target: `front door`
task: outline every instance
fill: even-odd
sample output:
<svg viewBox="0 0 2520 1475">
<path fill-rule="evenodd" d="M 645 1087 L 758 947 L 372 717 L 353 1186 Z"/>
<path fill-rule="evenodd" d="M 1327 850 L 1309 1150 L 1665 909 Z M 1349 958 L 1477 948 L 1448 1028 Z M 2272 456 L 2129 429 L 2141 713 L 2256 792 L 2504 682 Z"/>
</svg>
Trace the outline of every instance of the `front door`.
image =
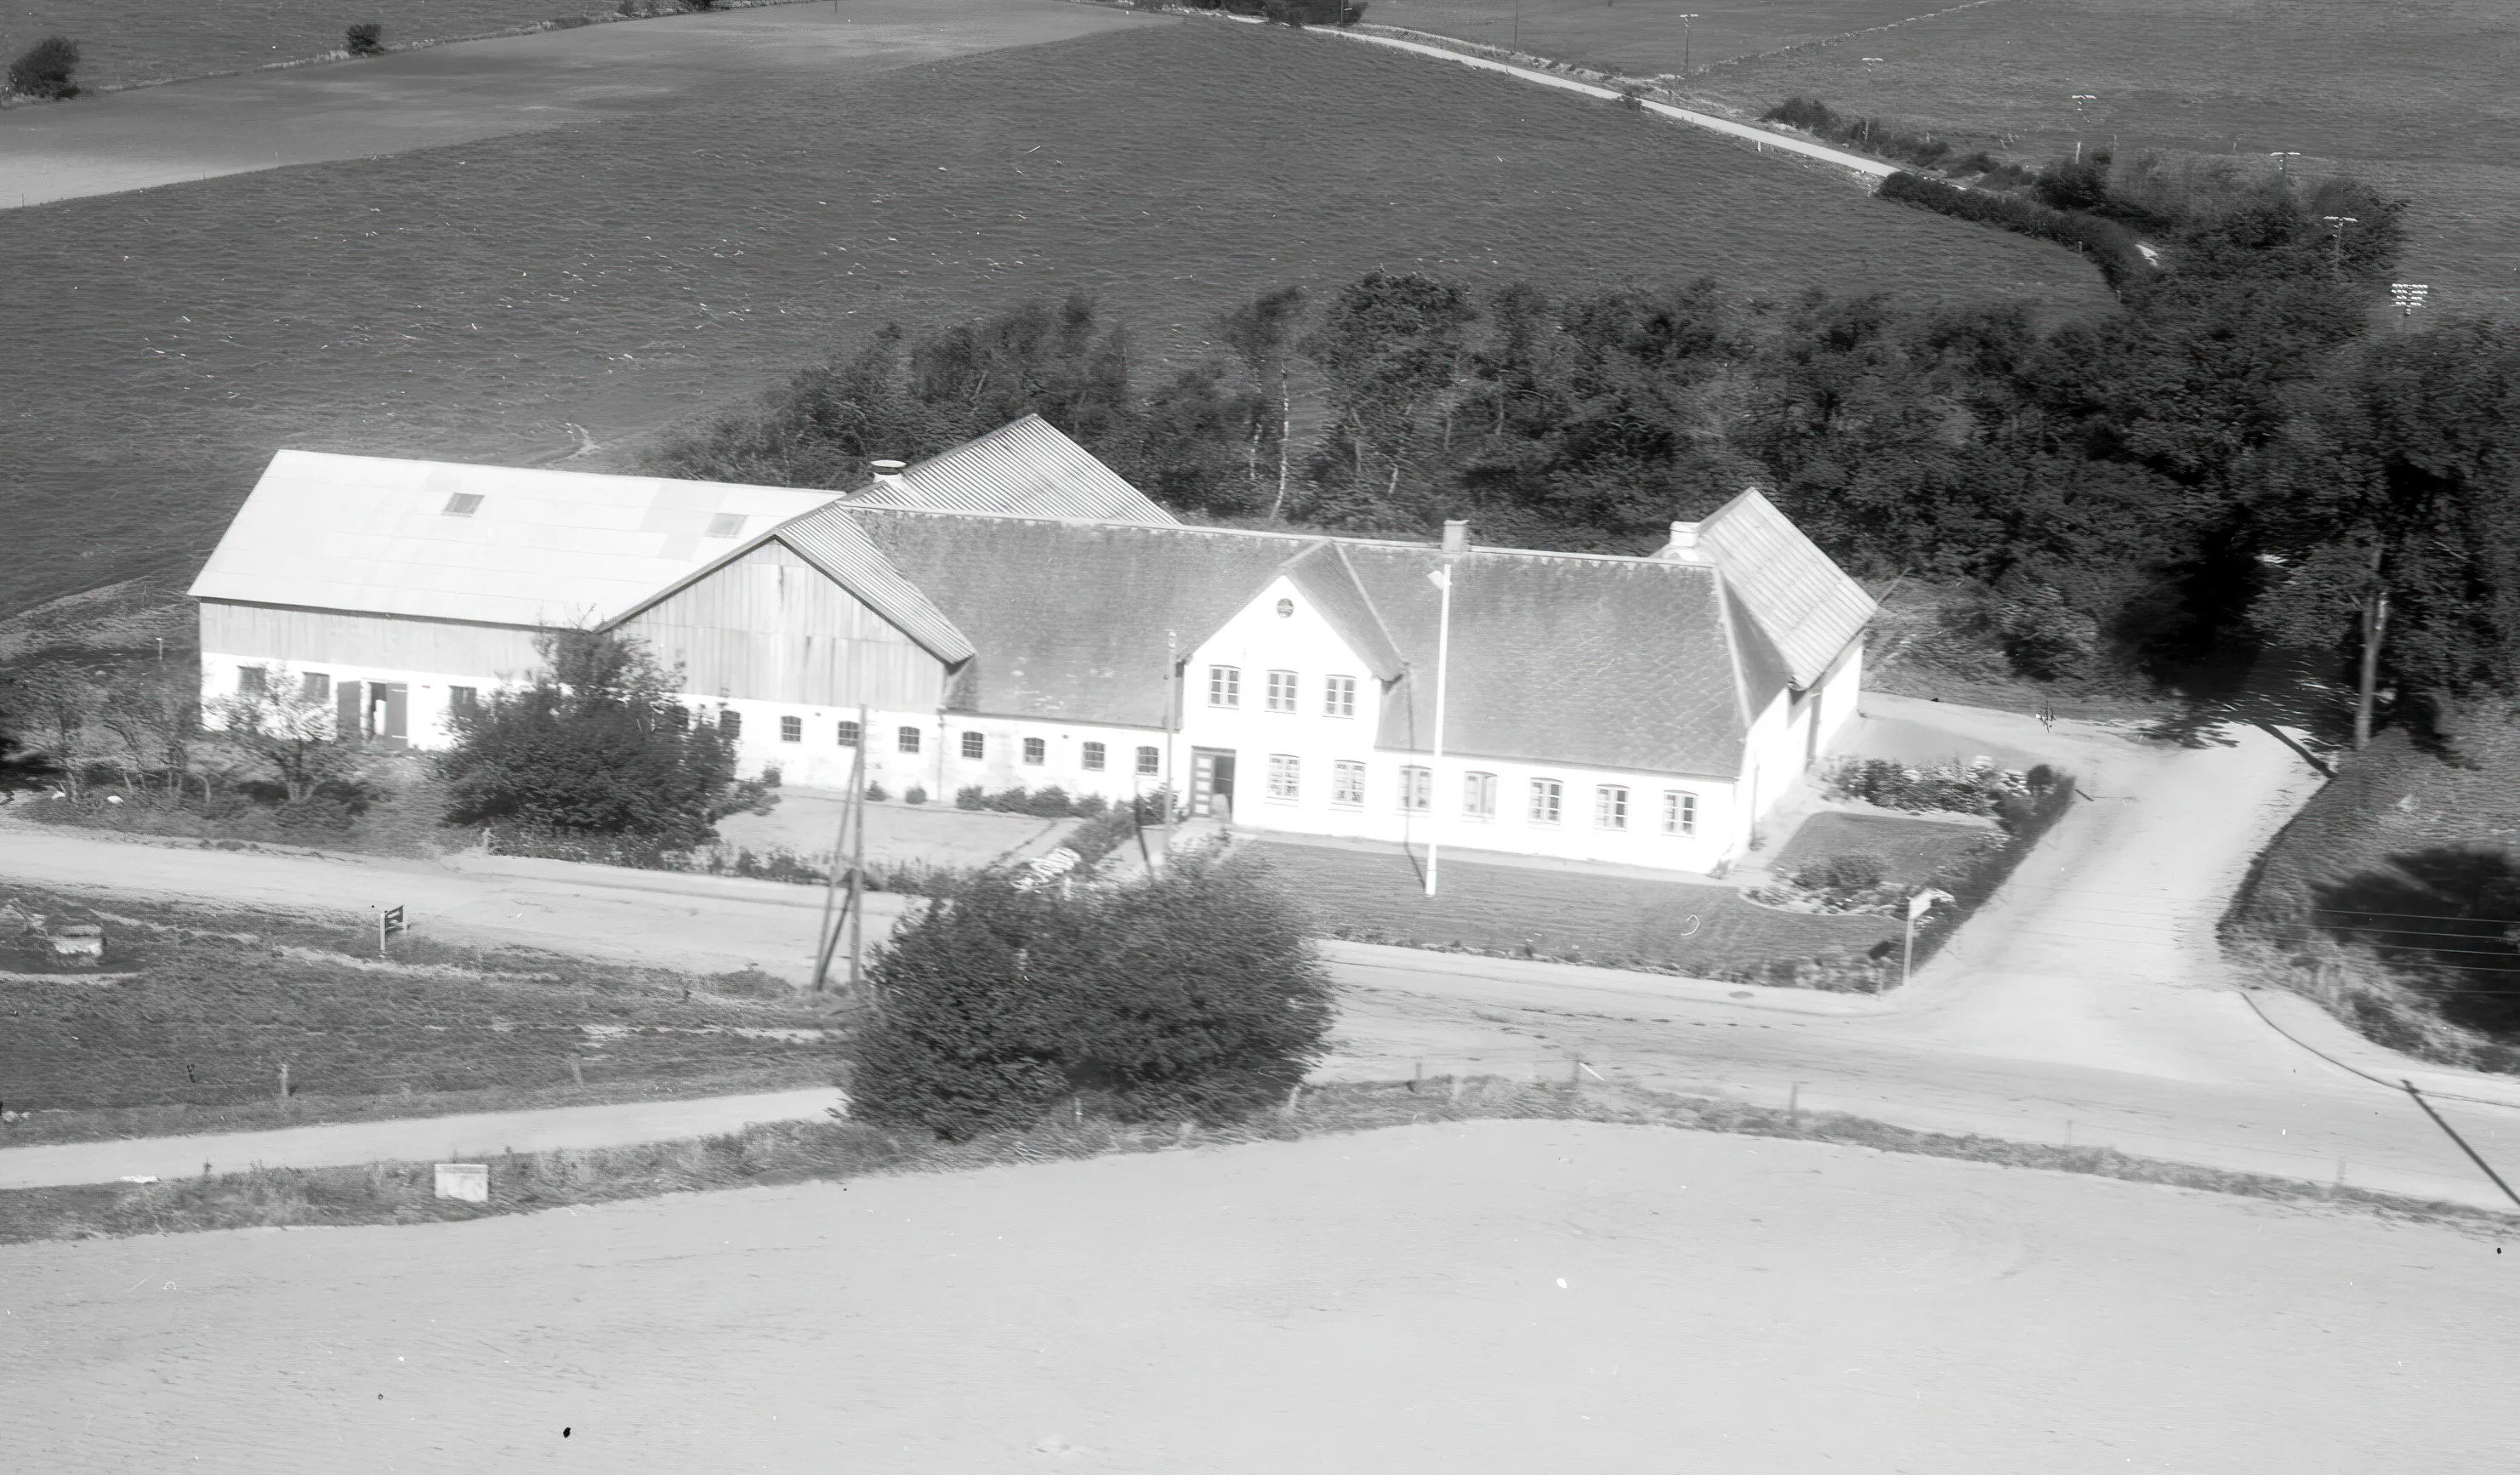
<svg viewBox="0 0 2520 1475">
<path fill-rule="evenodd" d="M 1235 782 L 1236 755 L 1233 750 L 1194 748 L 1191 789 L 1191 812 L 1193 817 L 1231 820 Z"/>
<path fill-rule="evenodd" d="M 408 685 L 400 683 L 369 683 L 366 724 L 367 733 L 389 748 L 408 747 Z"/>
</svg>

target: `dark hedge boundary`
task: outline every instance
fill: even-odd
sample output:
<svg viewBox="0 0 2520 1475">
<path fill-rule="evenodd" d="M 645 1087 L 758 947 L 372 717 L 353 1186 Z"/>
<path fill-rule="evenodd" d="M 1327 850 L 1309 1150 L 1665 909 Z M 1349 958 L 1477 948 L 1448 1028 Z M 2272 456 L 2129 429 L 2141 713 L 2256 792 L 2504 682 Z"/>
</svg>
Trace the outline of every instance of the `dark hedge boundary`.
<svg viewBox="0 0 2520 1475">
<path fill-rule="evenodd" d="M 1885 178 L 1876 193 L 1882 198 L 1974 223 L 1985 224 L 2076 248 L 2092 258 L 2113 291 L 2152 269 L 2138 246 L 2136 235 L 2123 224 L 2087 213 L 2059 210 L 2028 199 L 1963 188 L 1903 170 Z"/>
<path fill-rule="evenodd" d="M 0 1191 L 0 1243 L 263 1227 L 345 1226 L 453 1222 L 678 1192 L 1092 1158 L 1117 1153 L 1328 1136 L 1418 1124 L 1478 1120 L 1563 1119 L 1778 1138 L 2233 1194 L 2292 1204 L 2336 1206 L 2503 1236 L 2520 1228 L 2520 1216 L 2463 1205 L 2138 1157 L 2105 1147 L 2066 1146 L 1920 1132 L 1837 1113 L 1796 1113 L 1613 1084 L 1547 1085 L 1491 1077 L 1453 1077 L 1411 1083 L 1337 1084 L 1304 1089 L 1293 1105 L 1227 1128 L 1148 1127 L 1058 1117 L 953 1145 L 920 1135 L 838 1121 L 769 1123 L 741 1134 L 643 1146 L 490 1157 L 490 1202 L 481 1206 L 433 1199 L 428 1166 L 403 1163 L 318 1170 L 274 1169 L 140 1185 L 113 1184 Z"/>
</svg>

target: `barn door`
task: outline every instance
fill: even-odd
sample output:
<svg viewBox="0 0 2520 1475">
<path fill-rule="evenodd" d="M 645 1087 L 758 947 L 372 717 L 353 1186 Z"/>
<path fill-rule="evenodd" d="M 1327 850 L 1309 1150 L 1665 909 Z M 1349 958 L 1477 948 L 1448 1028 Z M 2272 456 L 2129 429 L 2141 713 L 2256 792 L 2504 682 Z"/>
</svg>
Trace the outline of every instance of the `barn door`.
<svg viewBox="0 0 2520 1475">
<path fill-rule="evenodd" d="M 387 747 L 400 749 L 408 746 L 408 685 L 403 683 L 382 684 L 383 695 L 383 719 L 381 732 Z"/>
<path fill-rule="evenodd" d="M 354 743 L 364 737 L 364 695 L 362 683 L 355 681 L 338 681 L 335 686 L 337 725 L 337 738 Z"/>
</svg>

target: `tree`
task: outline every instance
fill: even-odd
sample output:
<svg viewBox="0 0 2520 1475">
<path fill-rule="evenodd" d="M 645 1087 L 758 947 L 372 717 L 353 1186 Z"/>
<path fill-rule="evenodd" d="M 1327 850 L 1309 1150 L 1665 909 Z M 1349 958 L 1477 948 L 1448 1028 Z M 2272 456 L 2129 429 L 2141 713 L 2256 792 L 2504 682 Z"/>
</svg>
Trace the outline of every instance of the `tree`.
<svg viewBox="0 0 2520 1475">
<path fill-rule="evenodd" d="M 450 789 L 446 818 L 455 824 L 508 823 L 570 832 L 633 836 L 671 848 L 688 848 L 713 839 L 716 820 L 776 801 L 762 784 L 737 782 L 735 744 L 711 724 L 696 720 L 675 697 L 679 675 L 660 670 L 643 644 L 608 632 L 572 630 L 549 632 L 536 641 L 543 664 L 525 688 L 493 693 L 472 710 L 453 715 L 454 741 L 439 763 Z"/>
<path fill-rule="evenodd" d="M 359 751 L 353 743 L 338 738 L 333 702 L 311 694 L 284 664 L 263 669 L 258 682 L 207 703 L 207 725 L 218 732 L 224 744 L 243 759 L 247 772 L 257 770 L 283 786 L 289 804 L 305 803 L 323 783 L 348 777 L 359 768 Z"/>
<path fill-rule="evenodd" d="M 201 713 L 197 687 L 188 677 L 161 667 L 123 672 L 108 686 L 98 718 L 119 746 L 117 760 L 125 766 L 127 783 L 135 788 L 138 774 L 154 774 L 161 780 L 169 796 L 179 796 L 191 768 L 192 742 L 199 731 Z"/>
<path fill-rule="evenodd" d="M 2287 437 L 2263 461 L 2253 492 L 2260 548 L 2277 573 L 2251 612 L 2261 628 L 2279 639 L 2312 646 L 2345 645 L 2353 654 L 2357 747 L 2368 741 L 2382 682 L 2424 697 L 2435 710 L 2477 691 L 2520 691 L 2520 334 L 2503 324 L 2467 321 L 2373 344 L 2303 404 Z"/>
<path fill-rule="evenodd" d="M 59 35 L 45 37 L 22 52 L 12 63 L 7 73 L 10 91 L 42 100 L 68 100 L 81 95 L 73 79 L 80 60 L 80 47 L 74 42 Z"/>
<path fill-rule="evenodd" d="M 1465 330 L 1477 313 L 1461 285 L 1418 274 L 1387 274 L 1377 269 L 1341 291 L 1300 348 L 1326 376 L 1333 423 L 1317 463 L 1317 472 L 1348 481 L 1347 515 L 1368 508 L 1393 514 L 1403 473 L 1418 470 L 1420 493 L 1437 491 L 1435 457 L 1423 454 L 1451 433 L 1450 397 L 1466 352 Z"/>
<path fill-rule="evenodd" d="M 1290 374 L 1294 336 L 1304 309 L 1304 290 L 1292 285 L 1262 294 L 1219 316 L 1216 333 L 1244 370 L 1246 380 L 1255 391 L 1274 396 L 1277 412 L 1274 428 L 1266 419 L 1254 417 L 1249 430 L 1247 475 L 1255 489 L 1259 484 L 1258 459 L 1265 439 L 1274 439 L 1277 453 L 1276 481 L 1267 515 L 1273 523 L 1281 517 L 1287 494 L 1291 430 Z"/>
<path fill-rule="evenodd" d="M 988 875 L 899 926 L 873 965 L 874 1021 L 860 1040 L 851 1083 L 859 1114 L 871 1121 L 925 1128 L 953 1140 L 1028 1123 L 1062 1101 L 1091 1099 L 1122 1120 L 1230 1120 L 1281 1099 L 1323 1054 L 1332 1020 L 1331 985 L 1297 913 L 1253 862 L 1214 847 L 1178 855 L 1153 876 L 1132 884 L 1060 893 L 1020 889 L 1003 872 Z"/>
<path fill-rule="evenodd" d="M 22 747 L 45 758 L 59 774 L 65 794 L 72 800 L 84 798 L 89 772 L 112 757 L 112 736 L 99 720 L 104 701 L 103 686 L 95 673 L 57 663 L 17 670 L 0 679 L 13 737 Z"/>
<path fill-rule="evenodd" d="M 370 57 L 382 55 L 386 51 L 382 41 L 382 27 L 380 22 L 362 22 L 349 25 L 345 31 L 345 49 L 352 57 Z"/>
</svg>

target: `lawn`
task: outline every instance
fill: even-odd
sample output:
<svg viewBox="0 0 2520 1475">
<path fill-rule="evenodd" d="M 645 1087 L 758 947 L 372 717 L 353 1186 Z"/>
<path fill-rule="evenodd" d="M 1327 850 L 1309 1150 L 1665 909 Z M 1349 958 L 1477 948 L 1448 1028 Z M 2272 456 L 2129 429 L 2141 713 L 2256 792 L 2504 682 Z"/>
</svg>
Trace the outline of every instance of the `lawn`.
<svg viewBox="0 0 2520 1475">
<path fill-rule="evenodd" d="M 615 466 L 665 422 L 742 396 L 857 330 L 972 316 L 1027 296 L 1086 290 L 1133 326 L 1148 361 L 1205 354 L 1203 324 L 1230 301 L 1295 280 L 1326 290 L 1373 267 L 1437 270 L 1485 284 L 1524 276 L 1560 291 L 1623 280 L 1717 276 L 1739 293 L 1775 296 L 1812 286 L 1954 299 L 2011 296 L 2060 314 L 2106 306 L 2097 277 L 2070 251 L 1872 201 L 1843 180 L 1668 123 L 1507 78 L 1282 28 L 1187 22 L 833 80 L 791 70 L 718 76 L 625 121 L 0 212 L 0 260 L 44 289 L 0 303 L 0 327 L 20 349 L 0 364 L 0 401 L 12 409 L 0 491 L 16 514 L 0 557 L 0 611 L 149 571 L 191 573 L 272 451 L 282 446 L 514 463 L 547 463 L 574 450 L 580 425 L 603 447 L 576 467 Z"/>
<path fill-rule="evenodd" d="M 346 26 L 367 22 L 382 24 L 386 47 L 495 34 L 551 21 L 615 14 L 617 0 L 17 0 L 0 19 L 0 54 L 13 57 L 43 36 L 59 34 L 77 41 L 82 52 L 77 81 L 94 90 L 229 72 L 320 57 L 341 50 Z M 677 0 L 630 0 L 635 11 L 679 11 Z"/>
<path fill-rule="evenodd" d="M 741 976 L 708 979 L 516 951 L 486 953 L 402 938 L 390 968 L 374 965 L 374 937 L 346 923 L 202 910 L 125 899 L 102 907 L 110 953 L 98 973 L 65 972 L 14 939 L 0 938 L 0 1101 L 37 1116 L 5 1128 L 6 1142 L 262 1127 L 372 1114 L 416 1115 L 813 1085 L 832 1080 L 836 1040 L 827 1019 L 799 1006 L 784 986 Z M 21 909 L 57 917 L 84 914 L 63 899 L 22 889 L 9 893 Z M 282 1067 L 287 1066 L 290 1099 L 279 1098 Z"/>
<path fill-rule="evenodd" d="M 1772 869 L 1779 875 L 1790 875 L 1805 866 L 1839 855 L 1869 854 L 1884 862 L 1884 883 L 1899 886 L 1923 886 L 1955 862 L 2004 839 L 2002 832 L 1993 827 L 1872 814 L 1825 811 L 1810 816 L 1778 854 Z"/>
<path fill-rule="evenodd" d="M 1732 887 L 1489 864 L 1447 856 L 1442 860 L 1438 897 L 1426 898 L 1414 860 L 1396 853 L 1260 841 L 1251 846 L 1313 916 L 1321 932 L 1349 939 L 1618 964 L 1638 962 L 1702 976 L 1726 976 L 1837 953 L 1860 954 L 1898 933 L 1887 918 L 1788 913 L 1753 906 Z"/>
</svg>

